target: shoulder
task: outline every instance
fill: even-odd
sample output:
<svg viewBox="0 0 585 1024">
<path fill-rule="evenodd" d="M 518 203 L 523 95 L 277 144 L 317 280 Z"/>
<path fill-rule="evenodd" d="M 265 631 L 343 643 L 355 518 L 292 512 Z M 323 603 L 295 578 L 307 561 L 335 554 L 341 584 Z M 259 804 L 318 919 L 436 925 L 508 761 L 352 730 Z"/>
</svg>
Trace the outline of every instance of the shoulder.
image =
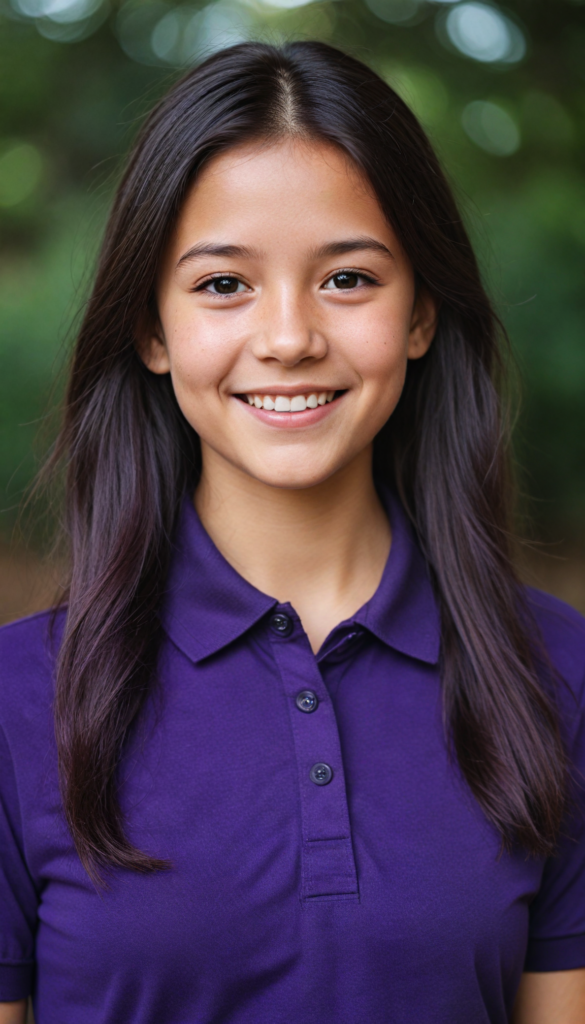
<svg viewBox="0 0 585 1024">
<path fill-rule="evenodd" d="M 32 657 L 46 657 L 56 641 L 58 647 L 65 611 L 60 610 L 47 609 L 0 627 L 0 671 L 15 660 L 26 659 Z"/>
<path fill-rule="evenodd" d="M 585 677 L 585 618 L 571 606 L 547 593 L 528 587 L 526 591 L 529 606 L 538 626 L 549 657 L 557 670 L 569 684 L 582 685 Z"/>
<path fill-rule="evenodd" d="M 529 606 L 536 623 L 549 659 L 557 674 L 557 680 L 554 689 L 554 700 L 558 710 L 562 731 L 572 757 L 585 767 L 585 749 L 583 745 L 583 731 L 585 727 L 585 618 L 573 608 L 553 596 L 528 587 L 527 594 Z"/>
<path fill-rule="evenodd" d="M 65 618 L 65 610 L 48 610 L 0 627 L 0 721 L 17 709 L 21 715 L 25 708 L 37 702 L 44 703 L 52 698 L 52 685 L 55 663 Z"/>
</svg>

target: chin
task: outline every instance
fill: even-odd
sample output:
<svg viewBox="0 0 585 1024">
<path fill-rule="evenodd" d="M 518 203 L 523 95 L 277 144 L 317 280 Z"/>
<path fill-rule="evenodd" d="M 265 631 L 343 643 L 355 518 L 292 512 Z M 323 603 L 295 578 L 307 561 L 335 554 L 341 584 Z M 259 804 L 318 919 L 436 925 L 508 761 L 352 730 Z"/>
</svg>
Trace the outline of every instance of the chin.
<svg viewBox="0 0 585 1024">
<path fill-rule="evenodd" d="M 317 466 L 313 467 L 305 465 L 282 467 L 272 467 L 264 465 L 253 469 L 247 468 L 246 472 L 265 485 L 286 490 L 300 490 L 314 488 L 328 480 L 340 467 L 327 467 Z"/>
</svg>

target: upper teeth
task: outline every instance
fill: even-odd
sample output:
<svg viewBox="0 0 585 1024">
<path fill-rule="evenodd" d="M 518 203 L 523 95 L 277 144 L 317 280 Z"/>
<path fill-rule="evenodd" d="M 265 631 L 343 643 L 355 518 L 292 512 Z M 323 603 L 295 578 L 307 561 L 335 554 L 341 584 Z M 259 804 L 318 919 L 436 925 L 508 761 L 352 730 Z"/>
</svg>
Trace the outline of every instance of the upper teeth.
<svg viewBox="0 0 585 1024">
<path fill-rule="evenodd" d="M 318 392 L 307 395 L 302 394 L 293 396 L 250 394 L 246 396 L 250 405 L 270 411 L 285 412 L 300 412 L 308 408 L 313 409 L 319 405 L 323 405 L 327 402 L 331 402 L 336 391 Z"/>
</svg>

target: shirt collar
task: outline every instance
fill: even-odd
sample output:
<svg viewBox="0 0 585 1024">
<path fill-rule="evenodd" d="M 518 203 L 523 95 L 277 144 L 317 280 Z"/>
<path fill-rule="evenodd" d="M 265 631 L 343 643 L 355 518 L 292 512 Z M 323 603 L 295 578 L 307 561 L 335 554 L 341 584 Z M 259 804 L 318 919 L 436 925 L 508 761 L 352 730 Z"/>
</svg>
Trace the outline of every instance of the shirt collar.
<svg viewBox="0 0 585 1024">
<path fill-rule="evenodd" d="M 440 651 L 440 617 L 429 575 L 428 566 L 419 546 L 414 530 L 398 497 L 392 489 L 382 486 L 378 491 L 386 508 L 392 529 L 392 541 L 390 553 L 379 586 L 372 598 L 357 612 L 352 621 L 362 625 L 389 646 L 407 655 L 431 664 L 438 663 Z"/>
<path fill-rule="evenodd" d="M 202 526 L 191 499 L 185 496 L 176 535 L 162 617 L 165 630 L 174 643 L 193 661 L 197 662 L 213 654 L 237 639 L 277 606 L 277 600 L 261 592 L 241 577 L 220 553 Z M 379 493 L 387 509 L 392 529 L 392 547 L 379 587 L 373 596 L 350 621 L 364 627 L 389 646 L 407 655 L 432 664 L 438 662 L 440 645 L 440 621 L 426 563 L 400 501 L 392 491 L 383 487 Z"/>
<path fill-rule="evenodd" d="M 248 583 L 223 557 L 203 527 L 190 497 L 184 496 L 175 541 L 162 617 L 164 629 L 176 645 L 193 661 L 198 661 L 216 652 L 239 637 L 273 608 L 278 602 Z"/>
</svg>

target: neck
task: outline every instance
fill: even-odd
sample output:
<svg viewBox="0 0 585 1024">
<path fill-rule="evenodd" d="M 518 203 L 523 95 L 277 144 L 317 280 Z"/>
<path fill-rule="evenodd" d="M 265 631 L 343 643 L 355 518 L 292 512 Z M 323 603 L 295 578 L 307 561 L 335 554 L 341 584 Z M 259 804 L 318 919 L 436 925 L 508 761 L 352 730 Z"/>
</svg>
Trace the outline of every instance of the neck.
<svg viewBox="0 0 585 1024">
<path fill-rule="evenodd" d="M 313 649 L 317 650 L 333 627 L 356 612 L 374 593 L 380 581 L 390 548 L 390 527 L 373 483 L 370 448 L 362 453 L 347 466 L 322 484 L 307 489 L 289 489 L 272 487 L 245 474 L 211 451 L 204 449 L 202 477 L 195 496 L 195 505 L 203 526 L 227 561 L 252 585 L 282 603 L 290 602 L 300 617 Z"/>
</svg>

